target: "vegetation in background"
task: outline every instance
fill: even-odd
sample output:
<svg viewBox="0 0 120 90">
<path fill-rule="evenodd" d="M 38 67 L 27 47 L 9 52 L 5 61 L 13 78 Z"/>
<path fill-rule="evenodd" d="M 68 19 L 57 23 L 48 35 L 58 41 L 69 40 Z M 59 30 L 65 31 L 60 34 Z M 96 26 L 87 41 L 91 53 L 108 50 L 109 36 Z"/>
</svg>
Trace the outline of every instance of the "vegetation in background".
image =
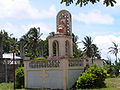
<svg viewBox="0 0 120 90">
<path fill-rule="evenodd" d="M 83 57 L 83 51 L 78 47 L 78 43 L 81 43 L 79 42 L 78 42 L 78 38 L 79 40 L 78 36 L 73 33 L 72 32 L 73 40 L 72 38 L 73 44 L 73 56 L 76 58 Z"/>
<path fill-rule="evenodd" d="M 16 42 L 16 47 L 18 47 L 17 39 L 12 37 L 12 34 L 9 35 L 5 30 L 1 30 L 0 32 L 0 36 L 4 37 L 3 38 L 3 53 L 9 53 L 13 52 L 13 47 Z M 16 48 L 16 50 L 17 50 L 17 49 Z"/>
<path fill-rule="evenodd" d="M 86 89 L 91 88 L 101 88 L 105 87 L 105 83 L 104 82 L 107 77 L 107 71 L 101 67 L 94 63 L 95 64 L 92 64 L 83 74 L 82 72 L 82 76 L 79 77 L 77 81 L 76 88 L 78 89 L 82 88 L 80 89 L 84 89 L 88 88 Z"/>
<path fill-rule="evenodd" d="M 92 58 L 92 63 L 94 59 L 100 59 L 101 57 L 100 52 L 98 48 L 94 43 L 93 45 L 93 41 L 91 37 L 87 36 L 83 38 L 85 39 L 83 40 L 82 41 L 82 42 L 84 46 L 83 50 L 84 49 L 83 53 L 84 51 L 84 56 L 91 58 Z"/>
<path fill-rule="evenodd" d="M 104 65 L 104 67 L 107 71 L 109 75 L 110 73 L 110 77 L 115 78 L 115 77 L 119 77 L 120 75 L 120 60 L 119 58 L 117 63 L 115 60 L 115 63 L 111 63 L 111 61 L 106 61 Z"/>
<path fill-rule="evenodd" d="M 108 48 L 110 51 L 109 52 L 115 55 L 116 59 L 116 63 L 118 58 L 118 56 L 117 58 L 119 49 L 118 46 L 119 45 L 114 42 L 111 42 L 113 43 L 113 46 Z"/>
<path fill-rule="evenodd" d="M 39 57 L 39 48 L 43 47 L 41 41 L 40 36 L 41 38 L 42 33 L 40 33 L 40 28 L 37 28 L 33 27 L 35 28 L 30 28 L 30 30 L 26 33 L 28 34 L 23 35 L 22 38 L 25 42 L 25 54 L 29 56 L 31 56 L 31 58 Z"/>
</svg>

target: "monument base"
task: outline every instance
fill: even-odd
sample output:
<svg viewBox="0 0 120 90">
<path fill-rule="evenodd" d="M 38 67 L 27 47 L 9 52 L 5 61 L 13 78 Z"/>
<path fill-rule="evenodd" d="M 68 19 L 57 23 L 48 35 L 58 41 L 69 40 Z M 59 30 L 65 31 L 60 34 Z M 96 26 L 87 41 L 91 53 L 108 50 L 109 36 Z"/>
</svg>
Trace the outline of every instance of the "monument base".
<svg viewBox="0 0 120 90">
<path fill-rule="evenodd" d="M 66 58 L 64 59 L 52 59 L 36 60 L 24 60 L 25 72 L 25 88 L 38 88 L 55 89 L 62 89 L 67 90 L 67 89 L 72 87 L 73 86 L 80 75 L 84 70 L 85 64 L 84 60 L 79 59 L 81 58 Z"/>
</svg>

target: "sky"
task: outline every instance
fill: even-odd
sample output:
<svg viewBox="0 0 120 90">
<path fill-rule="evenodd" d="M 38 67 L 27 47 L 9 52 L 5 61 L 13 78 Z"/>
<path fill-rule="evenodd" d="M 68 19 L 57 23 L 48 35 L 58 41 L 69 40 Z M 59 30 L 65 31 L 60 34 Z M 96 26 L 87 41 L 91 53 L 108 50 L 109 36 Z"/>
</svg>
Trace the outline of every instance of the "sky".
<svg viewBox="0 0 120 90">
<path fill-rule="evenodd" d="M 110 59 L 113 61 L 115 60 L 115 56 L 112 54 L 108 53 L 109 49 L 108 48 L 113 46 L 112 42 L 114 42 L 120 46 L 120 0 L 116 0 L 117 2 L 117 4 L 113 7 L 106 7 L 102 4 L 102 0 L 100 3 L 92 5 L 93 4 L 89 4 L 86 6 L 81 7 L 78 5 L 77 7 L 75 4 L 69 5 L 71 6 L 66 6 L 65 3 L 61 4 L 60 3 L 61 0 L 0 0 L 0 30 L 4 30 L 3 29 L 9 33 L 14 35 L 12 37 L 20 38 L 29 31 L 30 28 L 35 27 L 40 27 L 41 33 L 43 33 L 42 37 L 40 38 L 44 39 L 48 36 L 50 32 L 55 32 L 56 30 L 56 16 L 59 11 L 64 9 L 69 11 L 72 15 L 72 31 L 76 36 L 77 34 L 79 38 L 78 42 L 82 42 L 80 41 L 85 39 L 83 38 L 86 36 L 91 36 L 93 40 L 93 43 L 97 45 L 101 53 L 102 58 L 105 59 Z M 79 48 L 83 48 L 83 47 L 82 43 L 79 43 Z M 120 58 L 120 55 L 118 55 L 119 56 Z"/>
</svg>

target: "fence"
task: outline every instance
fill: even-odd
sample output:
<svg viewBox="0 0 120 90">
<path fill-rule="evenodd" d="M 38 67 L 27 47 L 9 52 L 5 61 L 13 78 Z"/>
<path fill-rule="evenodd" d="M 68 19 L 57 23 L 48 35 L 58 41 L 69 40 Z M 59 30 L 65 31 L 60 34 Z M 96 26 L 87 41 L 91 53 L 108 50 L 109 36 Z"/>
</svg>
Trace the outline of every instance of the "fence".
<svg viewBox="0 0 120 90">
<path fill-rule="evenodd" d="M 0 83 L 3 82 L 12 82 L 14 79 L 14 74 L 13 76 L 14 72 L 13 63 L 13 59 L 7 58 L 0 58 Z M 15 69 L 17 69 L 19 67 L 23 66 L 23 60 L 21 59 L 16 59 L 15 62 Z"/>
</svg>

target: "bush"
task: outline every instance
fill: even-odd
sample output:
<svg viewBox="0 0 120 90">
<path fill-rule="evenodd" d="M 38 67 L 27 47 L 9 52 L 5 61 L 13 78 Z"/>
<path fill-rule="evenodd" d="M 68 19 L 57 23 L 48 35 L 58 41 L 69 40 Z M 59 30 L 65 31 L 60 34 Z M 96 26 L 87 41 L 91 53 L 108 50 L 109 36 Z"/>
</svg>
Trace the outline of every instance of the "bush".
<svg viewBox="0 0 120 90">
<path fill-rule="evenodd" d="M 93 88 L 100 88 L 105 87 L 105 82 L 104 84 L 105 79 L 107 76 L 107 71 L 103 69 L 103 68 L 99 66 L 94 63 L 94 64 L 91 65 L 82 75 L 82 76 L 78 78 L 76 86 L 77 89 L 82 88 L 80 89 Z"/>
<path fill-rule="evenodd" d="M 16 74 L 16 86 L 15 84 L 16 88 L 23 88 L 24 86 L 24 67 L 18 67 L 20 68 L 16 69 L 15 76 Z"/>
</svg>

